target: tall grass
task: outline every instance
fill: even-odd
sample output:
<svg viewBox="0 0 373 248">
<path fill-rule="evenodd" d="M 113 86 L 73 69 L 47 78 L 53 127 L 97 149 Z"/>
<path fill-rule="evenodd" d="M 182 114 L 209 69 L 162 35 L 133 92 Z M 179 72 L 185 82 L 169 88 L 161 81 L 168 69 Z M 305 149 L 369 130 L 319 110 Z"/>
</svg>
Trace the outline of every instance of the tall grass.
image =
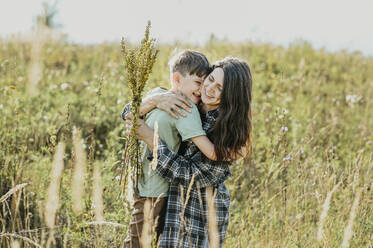
<svg viewBox="0 0 373 248">
<path fill-rule="evenodd" d="M 362 56 L 359 52 L 349 53 L 342 51 L 334 53 L 314 49 L 306 42 L 295 43 L 286 48 L 279 46 L 246 42 L 233 44 L 220 40 L 213 39 L 204 46 L 189 44 L 160 45 L 159 57 L 155 63 L 145 91 L 157 86 L 167 87 L 169 83 L 167 62 L 175 46 L 201 50 L 212 61 L 230 55 L 247 60 L 252 69 L 254 78 L 253 125 L 253 148 L 251 160 L 237 162 L 231 166 L 232 176 L 226 183 L 231 195 L 230 219 L 224 247 L 318 247 L 324 244 L 330 247 L 340 247 L 343 243 L 351 247 L 373 247 L 373 197 L 371 193 L 373 173 L 373 111 L 373 59 Z M 121 247 L 130 218 L 127 200 L 120 195 L 117 178 L 120 174 L 115 165 L 120 163 L 123 146 L 124 128 L 120 115 L 124 104 L 129 101 L 130 92 L 126 85 L 127 79 L 123 76 L 119 44 L 107 44 L 81 46 L 61 41 L 47 41 L 39 51 L 42 65 L 37 97 L 27 94 L 28 74 L 31 63 L 31 43 L 24 40 L 0 40 L 0 200 L 0 247 L 10 247 L 15 240 L 23 247 L 34 247 L 29 241 L 45 246 L 44 238 L 50 235 L 48 224 L 54 223 L 54 237 L 57 247 L 93 247 L 104 246 Z M 58 190 L 59 205 L 53 221 L 46 223 L 44 205 L 48 198 L 48 190 L 53 168 L 53 155 L 61 141 L 65 142 L 65 163 Z M 100 167 L 103 206 L 102 217 L 104 221 L 97 221 L 93 190 L 97 185 L 92 174 L 96 165 Z M 83 164 L 89 147 L 91 161 L 85 161 L 85 176 L 73 180 L 77 164 Z M 73 139 L 72 131 L 74 126 L 81 127 L 80 139 Z M 78 201 L 81 207 L 79 217 L 71 210 Z M 26 187 L 7 195 L 10 190 L 25 183 Z M 72 191 L 81 190 L 78 197 L 73 197 Z M 320 243 L 317 236 L 321 226 L 322 233 Z M 71 181 L 80 180 L 76 189 Z M 96 96 L 101 93 L 99 103 Z"/>
</svg>

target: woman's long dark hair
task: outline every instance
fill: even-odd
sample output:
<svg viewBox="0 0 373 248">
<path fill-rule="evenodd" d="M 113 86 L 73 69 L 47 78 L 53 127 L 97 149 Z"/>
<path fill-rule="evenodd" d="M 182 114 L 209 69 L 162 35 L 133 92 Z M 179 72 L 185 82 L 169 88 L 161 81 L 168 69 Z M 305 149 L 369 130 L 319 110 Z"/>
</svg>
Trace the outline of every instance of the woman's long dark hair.
<svg viewBox="0 0 373 248">
<path fill-rule="evenodd" d="M 242 150 L 250 151 L 251 147 L 251 133 L 252 129 L 251 112 L 252 88 L 252 78 L 249 66 L 246 62 L 236 58 L 225 58 L 213 64 L 213 69 L 218 68 L 222 68 L 224 72 L 224 79 L 220 102 L 219 113 L 217 120 L 209 135 L 215 146 L 215 151 L 218 161 L 226 161 L 233 160 L 239 156 L 243 156 L 246 154 L 242 154 Z"/>
</svg>

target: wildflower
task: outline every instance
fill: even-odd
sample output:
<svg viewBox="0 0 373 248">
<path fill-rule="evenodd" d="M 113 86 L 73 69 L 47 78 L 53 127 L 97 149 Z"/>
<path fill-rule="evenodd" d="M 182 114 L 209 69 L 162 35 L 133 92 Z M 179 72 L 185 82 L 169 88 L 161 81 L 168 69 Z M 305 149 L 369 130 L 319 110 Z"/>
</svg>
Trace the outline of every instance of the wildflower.
<svg viewBox="0 0 373 248">
<path fill-rule="evenodd" d="M 350 107 L 354 107 L 354 105 L 362 100 L 362 96 L 351 94 L 350 95 L 346 95 L 345 99 L 347 103 Z"/>
<path fill-rule="evenodd" d="M 291 161 L 291 156 L 290 155 L 284 158 L 283 157 L 283 161 Z"/>
<path fill-rule="evenodd" d="M 372 142 L 373 141 L 369 140 L 366 142 L 366 145 L 370 145 Z"/>
<path fill-rule="evenodd" d="M 304 154 L 304 150 L 302 149 L 301 148 L 299 152 L 302 156 Z"/>
<path fill-rule="evenodd" d="M 303 214 L 299 213 L 301 214 L 298 214 L 294 217 L 299 220 L 300 219 L 303 217 Z"/>
<path fill-rule="evenodd" d="M 119 175 L 115 177 L 115 180 L 119 181 L 120 180 L 120 176 Z"/>
<path fill-rule="evenodd" d="M 289 111 L 286 109 L 284 109 L 283 112 L 284 115 L 288 114 Z"/>
<path fill-rule="evenodd" d="M 283 119 L 285 117 L 282 115 L 277 116 L 280 118 L 278 119 Z"/>
<path fill-rule="evenodd" d="M 125 79 L 124 76 L 120 76 L 119 79 L 122 81 Z"/>
<path fill-rule="evenodd" d="M 18 79 L 19 82 L 22 82 L 23 78 L 22 76 L 19 76 Z"/>
<path fill-rule="evenodd" d="M 0 104 L 0 110 L 3 109 L 3 104 Z"/>
<path fill-rule="evenodd" d="M 322 195 L 319 193 L 318 192 L 316 189 L 314 194 L 317 199 L 319 199 Z"/>
<path fill-rule="evenodd" d="M 62 90 L 64 90 L 68 88 L 69 86 L 70 85 L 66 83 L 62 83 L 64 84 L 60 84 L 62 85 L 60 86 Z"/>
<path fill-rule="evenodd" d="M 288 127 L 284 126 L 283 125 L 280 129 L 281 132 L 287 132 L 288 131 Z"/>
<path fill-rule="evenodd" d="M 52 84 L 51 86 L 50 84 L 50 89 L 52 90 L 57 88 L 57 85 Z"/>
<path fill-rule="evenodd" d="M 117 102 L 118 106 L 122 101 L 122 99 L 118 99 Z"/>
</svg>

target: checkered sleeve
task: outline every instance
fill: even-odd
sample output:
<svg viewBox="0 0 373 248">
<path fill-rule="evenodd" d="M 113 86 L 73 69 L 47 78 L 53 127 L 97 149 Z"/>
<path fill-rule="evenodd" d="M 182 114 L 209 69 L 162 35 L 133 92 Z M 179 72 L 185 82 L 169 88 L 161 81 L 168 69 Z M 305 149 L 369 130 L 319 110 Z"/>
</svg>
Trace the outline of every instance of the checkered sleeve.
<svg viewBox="0 0 373 248">
<path fill-rule="evenodd" d="M 127 104 L 126 104 L 123 110 L 121 116 L 123 121 L 124 120 L 125 122 L 125 117 L 129 112 L 130 114 L 131 108 L 131 102 Z"/>
<path fill-rule="evenodd" d="M 158 161 L 157 172 L 164 178 L 170 182 L 177 182 L 187 187 L 190 183 L 194 174 L 194 182 L 198 182 L 201 187 L 205 187 L 218 184 L 223 182 L 230 176 L 230 172 L 227 168 L 230 164 L 227 162 L 220 162 L 212 161 L 203 156 L 200 151 L 189 158 L 187 158 L 174 152 L 168 147 L 164 141 L 160 140 L 158 147 Z"/>
</svg>

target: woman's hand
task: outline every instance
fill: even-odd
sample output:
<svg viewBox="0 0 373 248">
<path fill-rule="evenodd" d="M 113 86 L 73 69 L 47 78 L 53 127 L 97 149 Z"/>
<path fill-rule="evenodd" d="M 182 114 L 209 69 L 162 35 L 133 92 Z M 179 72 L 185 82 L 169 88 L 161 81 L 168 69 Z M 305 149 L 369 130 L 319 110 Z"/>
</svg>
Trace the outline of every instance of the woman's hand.
<svg viewBox="0 0 373 248">
<path fill-rule="evenodd" d="M 187 115 L 181 110 L 183 109 L 189 112 L 191 112 L 190 108 L 192 107 L 191 103 L 190 103 L 188 98 L 181 93 L 179 92 L 174 92 L 168 91 L 168 92 L 160 94 L 154 95 L 153 98 L 156 108 L 166 111 L 168 113 L 174 118 L 178 119 L 177 113 L 184 117 Z"/>
</svg>

